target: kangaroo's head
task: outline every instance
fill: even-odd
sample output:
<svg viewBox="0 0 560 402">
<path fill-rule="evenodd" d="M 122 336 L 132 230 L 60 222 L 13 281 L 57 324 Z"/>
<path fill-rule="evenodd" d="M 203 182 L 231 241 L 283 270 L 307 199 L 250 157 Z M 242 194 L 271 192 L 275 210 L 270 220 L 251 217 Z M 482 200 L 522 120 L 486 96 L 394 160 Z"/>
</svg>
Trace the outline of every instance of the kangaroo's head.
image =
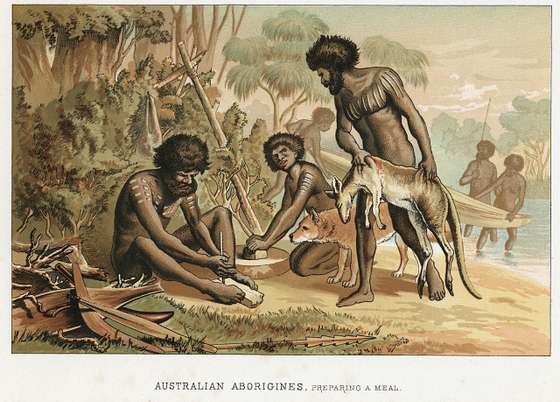
<svg viewBox="0 0 560 402">
<path fill-rule="evenodd" d="M 341 219 L 344 224 L 348 223 L 350 216 L 353 204 L 353 200 L 357 190 L 354 189 L 354 186 L 348 185 L 343 185 L 339 179 L 335 177 L 333 177 L 332 183 L 334 199 L 335 199 L 337 208 Z"/>
</svg>

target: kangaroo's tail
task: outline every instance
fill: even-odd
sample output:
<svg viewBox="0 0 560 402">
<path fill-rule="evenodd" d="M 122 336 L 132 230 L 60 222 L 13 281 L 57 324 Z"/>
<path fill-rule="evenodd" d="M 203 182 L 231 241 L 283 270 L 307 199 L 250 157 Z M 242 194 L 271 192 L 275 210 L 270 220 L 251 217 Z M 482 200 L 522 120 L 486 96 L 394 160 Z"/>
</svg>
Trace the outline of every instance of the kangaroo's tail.
<svg viewBox="0 0 560 402">
<path fill-rule="evenodd" d="M 449 191 L 440 181 L 441 187 L 448 201 L 448 208 L 447 221 L 451 230 L 451 232 L 459 273 L 463 283 L 470 294 L 478 299 L 482 299 L 482 297 L 475 289 L 467 273 L 464 251 L 463 240 L 461 232 L 460 222 L 454 201 Z"/>
</svg>

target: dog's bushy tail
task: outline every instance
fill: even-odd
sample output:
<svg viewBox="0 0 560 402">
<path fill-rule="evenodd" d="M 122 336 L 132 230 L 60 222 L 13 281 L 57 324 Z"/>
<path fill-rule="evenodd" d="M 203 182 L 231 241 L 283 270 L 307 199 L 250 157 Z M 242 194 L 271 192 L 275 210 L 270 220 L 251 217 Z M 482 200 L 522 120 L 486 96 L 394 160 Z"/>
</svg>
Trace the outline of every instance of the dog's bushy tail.
<svg viewBox="0 0 560 402">
<path fill-rule="evenodd" d="M 460 222 L 454 201 L 448 189 L 439 180 L 442 189 L 448 201 L 448 208 L 447 221 L 451 230 L 456 259 L 460 276 L 466 288 L 472 296 L 478 299 L 482 299 L 482 297 L 475 289 L 467 273 L 466 265 L 464 253 L 463 238 L 462 238 Z"/>
</svg>

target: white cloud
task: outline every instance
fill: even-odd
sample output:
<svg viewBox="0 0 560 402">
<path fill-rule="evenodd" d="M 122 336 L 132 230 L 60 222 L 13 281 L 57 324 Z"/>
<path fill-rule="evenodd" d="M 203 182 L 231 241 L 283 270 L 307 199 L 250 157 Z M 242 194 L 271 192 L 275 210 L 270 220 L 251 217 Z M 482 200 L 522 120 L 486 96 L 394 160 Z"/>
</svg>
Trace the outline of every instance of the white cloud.
<svg viewBox="0 0 560 402">
<path fill-rule="evenodd" d="M 496 84 L 479 87 L 471 83 L 465 83 L 464 85 L 458 88 L 456 92 L 450 95 L 444 96 L 447 98 L 452 98 L 460 100 L 478 100 L 482 99 L 484 94 L 488 92 L 494 92 L 498 91 Z"/>
<path fill-rule="evenodd" d="M 432 109 L 437 110 L 452 112 L 461 113 L 479 109 L 483 108 L 488 104 L 485 102 L 478 103 L 474 102 L 471 102 L 465 105 L 458 104 L 454 105 L 440 105 L 436 104 L 432 105 L 418 105 L 419 110 L 424 113 Z"/>
<path fill-rule="evenodd" d="M 457 73 L 453 73 L 448 77 L 453 80 L 458 80 L 460 77 Z"/>
</svg>

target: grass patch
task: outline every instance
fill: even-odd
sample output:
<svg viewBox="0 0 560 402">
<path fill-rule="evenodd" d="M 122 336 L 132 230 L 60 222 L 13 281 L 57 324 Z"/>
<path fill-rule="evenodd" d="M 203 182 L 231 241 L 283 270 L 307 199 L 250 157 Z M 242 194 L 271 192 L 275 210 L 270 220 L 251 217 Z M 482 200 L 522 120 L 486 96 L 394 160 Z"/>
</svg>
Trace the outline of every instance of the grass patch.
<svg viewBox="0 0 560 402">
<path fill-rule="evenodd" d="M 12 353 L 43 353 L 47 354 L 74 353 L 104 353 L 129 354 L 146 353 L 145 351 L 126 345 L 122 342 L 105 339 L 92 338 L 86 337 L 73 337 L 63 338 L 47 332 L 34 332 L 36 333 L 25 332 L 21 333 L 15 332 L 12 337 Z"/>
<path fill-rule="evenodd" d="M 391 354 L 402 345 L 407 344 L 408 339 L 389 334 L 384 336 L 378 335 L 382 325 L 381 321 L 370 318 L 368 324 L 376 323 L 377 331 L 367 330 L 358 323 L 365 321 L 347 313 L 328 313 L 318 308 L 291 308 L 262 313 L 244 313 L 241 309 L 228 312 L 214 306 L 198 306 L 188 307 L 183 303 L 167 295 L 154 295 L 139 300 L 130 305 L 134 308 L 162 310 L 172 308 L 176 311 L 174 317 L 164 325 L 178 332 L 186 333 L 195 338 L 211 344 L 232 343 L 250 343 L 247 347 L 218 352 L 233 354 Z M 307 348 L 303 346 L 295 345 L 290 341 L 304 339 L 308 337 L 335 336 L 344 335 L 377 335 L 376 339 L 359 344 Z"/>
<path fill-rule="evenodd" d="M 242 309 L 225 310 L 218 306 L 199 306 L 187 307 L 181 302 L 167 295 L 150 295 L 131 303 L 129 307 L 146 311 L 160 311 L 172 309 L 175 313 L 172 319 L 163 324 L 167 327 L 184 335 L 186 339 L 178 341 L 141 338 L 141 334 L 128 334 L 170 350 L 179 354 L 202 353 L 202 342 L 213 344 L 236 343 L 246 343 L 241 347 L 229 350 L 219 350 L 221 354 L 392 354 L 401 346 L 407 344 L 408 340 L 391 334 L 379 335 L 383 323 L 372 317 L 367 318 L 368 330 L 358 324 L 365 321 L 347 313 L 329 313 L 317 308 L 291 308 L 270 312 L 259 313 Z M 67 335 L 71 340 L 47 333 L 15 333 L 12 338 L 12 353 L 103 353 L 130 354 L 146 352 L 118 341 L 99 340 L 78 335 Z M 308 337 L 335 336 L 350 336 L 363 335 L 375 336 L 375 339 L 358 344 L 308 347 L 293 343 Z M 109 321 L 115 327 L 124 332 L 128 331 Z"/>
</svg>

